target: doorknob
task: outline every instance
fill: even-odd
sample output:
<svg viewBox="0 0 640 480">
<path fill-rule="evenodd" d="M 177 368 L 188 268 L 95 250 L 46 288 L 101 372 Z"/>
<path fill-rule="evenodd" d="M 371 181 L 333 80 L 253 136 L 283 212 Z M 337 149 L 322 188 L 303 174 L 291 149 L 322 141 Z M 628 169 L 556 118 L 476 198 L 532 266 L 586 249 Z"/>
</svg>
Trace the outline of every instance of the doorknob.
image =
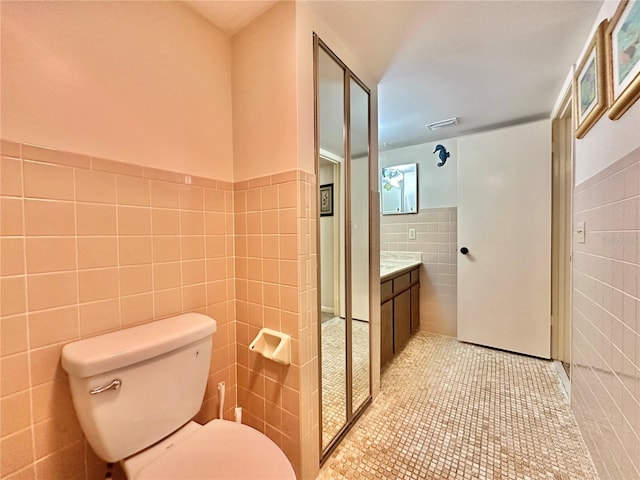
<svg viewBox="0 0 640 480">
<path fill-rule="evenodd" d="M 469 253 L 469 249 L 467 247 L 463 247 L 460 249 L 460 253 L 464 254 L 462 255 L 467 255 Z"/>
</svg>

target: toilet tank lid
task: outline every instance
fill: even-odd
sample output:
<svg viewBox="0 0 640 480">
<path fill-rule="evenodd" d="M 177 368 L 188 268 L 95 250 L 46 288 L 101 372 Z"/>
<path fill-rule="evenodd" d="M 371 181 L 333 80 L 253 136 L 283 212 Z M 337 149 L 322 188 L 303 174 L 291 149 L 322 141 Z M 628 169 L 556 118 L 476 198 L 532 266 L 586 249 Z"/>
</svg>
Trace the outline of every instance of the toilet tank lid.
<svg viewBox="0 0 640 480">
<path fill-rule="evenodd" d="M 102 335 L 81 340 L 65 345 L 62 350 L 62 366 L 70 376 L 79 377 L 88 377 L 134 364 L 175 350 L 213 334 L 216 330 L 216 324 L 215 320 L 203 314 L 195 313 L 187 313 L 176 316 Z"/>
</svg>

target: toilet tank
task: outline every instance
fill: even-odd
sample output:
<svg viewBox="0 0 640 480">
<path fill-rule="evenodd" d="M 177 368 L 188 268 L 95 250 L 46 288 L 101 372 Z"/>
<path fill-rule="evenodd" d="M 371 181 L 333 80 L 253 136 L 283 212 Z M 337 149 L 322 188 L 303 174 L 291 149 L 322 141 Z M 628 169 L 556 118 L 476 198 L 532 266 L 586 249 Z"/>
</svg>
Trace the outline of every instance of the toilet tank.
<svg viewBox="0 0 640 480">
<path fill-rule="evenodd" d="M 213 334 L 216 330 L 216 321 L 203 314 L 189 313 L 67 344 L 62 351 L 62 366 L 67 371 L 75 410 L 82 428 L 95 453 L 107 462 L 119 461 L 157 442 L 191 420 L 201 407 L 210 367 Z M 96 394 L 96 388 L 113 387 Z"/>
</svg>

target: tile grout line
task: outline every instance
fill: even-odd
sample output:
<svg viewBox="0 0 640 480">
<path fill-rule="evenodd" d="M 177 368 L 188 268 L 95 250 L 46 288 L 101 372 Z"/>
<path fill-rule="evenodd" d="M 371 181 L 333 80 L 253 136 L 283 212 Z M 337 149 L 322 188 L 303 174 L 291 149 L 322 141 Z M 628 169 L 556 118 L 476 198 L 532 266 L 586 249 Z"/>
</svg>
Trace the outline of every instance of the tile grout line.
<svg viewBox="0 0 640 480">
<path fill-rule="evenodd" d="M 33 384 L 31 355 L 32 351 L 31 344 L 31 331 L 29 319 L 30 315 L 27 259 L 27 244 L 26 219 L 24 173 L 24 161 L 22 153 L 22 144 L 19 145 L 21 184 L 22 228 L 23 256 L 24 281 L 25 297 L 25 316 L 27 339 L 27 350 L 26 355 L 27 359 L 30 420 L 29 428 L 31 435 L 31 446 L 32 450 L 31 459 L 31 463 L 35 475 L 37 473 L 36 464 L 36 442 L 33 401 Z"/>
</svg>

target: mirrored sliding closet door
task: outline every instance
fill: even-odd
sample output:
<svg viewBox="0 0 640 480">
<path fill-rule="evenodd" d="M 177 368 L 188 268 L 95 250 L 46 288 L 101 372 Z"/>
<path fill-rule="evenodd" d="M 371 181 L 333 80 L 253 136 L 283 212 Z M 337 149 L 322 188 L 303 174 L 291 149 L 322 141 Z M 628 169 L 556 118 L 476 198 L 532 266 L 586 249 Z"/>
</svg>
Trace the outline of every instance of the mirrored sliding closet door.
<svg viewBox="0 0 640 480">
<path fill-rule="evenodd" d="M 369 90 L 353 74 L 317 37 L 315 43 L 317 132 L 316 137 L 318 188 L 318 258 L 320 370 L 321 454 L 325 457 L 339 441 L 371 399 L 369 270 L 370 266 L 369 143 Z"/>
</svg>

